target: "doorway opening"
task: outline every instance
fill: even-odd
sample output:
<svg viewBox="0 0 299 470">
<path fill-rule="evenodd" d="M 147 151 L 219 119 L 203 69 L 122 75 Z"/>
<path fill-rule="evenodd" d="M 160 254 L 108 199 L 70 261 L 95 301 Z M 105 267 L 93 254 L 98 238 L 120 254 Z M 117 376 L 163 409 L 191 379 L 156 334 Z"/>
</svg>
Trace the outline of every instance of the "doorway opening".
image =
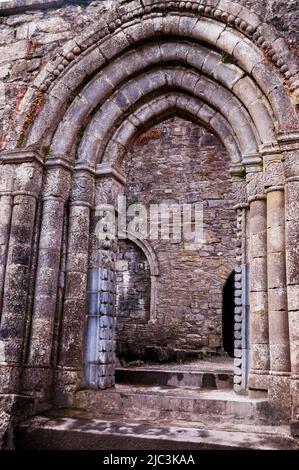
<svg viewBox="0 0 299 470">
<path fill-rule="evenodd" d="M 231 357 L 234 357 L 234 309 L 235 305 L 234 300 L 234 292 L 235 288 L 234 286 L 235 270 L 229 276 L 223 288 L 223 294 L 222 317 L 223 346 L 224 351 Z"/>
</svg>

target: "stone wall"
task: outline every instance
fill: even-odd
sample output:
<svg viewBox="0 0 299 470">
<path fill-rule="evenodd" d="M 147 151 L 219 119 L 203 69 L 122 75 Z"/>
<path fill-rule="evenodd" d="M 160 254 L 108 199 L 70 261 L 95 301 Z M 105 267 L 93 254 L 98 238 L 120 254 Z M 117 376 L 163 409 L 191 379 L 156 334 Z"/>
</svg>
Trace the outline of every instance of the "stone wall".
<svg viewBox="0 0 299 470">
<path fill-rule="evenodd" d="M 222 346 L 222 290 L 226 280 L 235 266 L 235 213 L 233 209 L 231 180 L 229 173 L 230 159 L 218 139 L 199 126 L 178 118 L 172 118 L 144 134 L 136 140 L 125 158 L 124 168 L 128 182 L 126 193 L 128 204 L 139 202 L 148 208 L 149 204 L 174 203 L 189 203 L 204 202 L 204 228 L 205 244 L 199 249 L 189 250 L 183 240 L 149 241 L 157 257 L 160 269 L 156 284 L 156 318 L 148 323 L 134 322 L 132 316 L 127 323 L 123 317 L 119 331 L 119 337 L 126 346 L 126 354 L 139 357 L 146 355 L 146 347 L 157 346 L 170 349 L 218 351 Z"/>
</svg>

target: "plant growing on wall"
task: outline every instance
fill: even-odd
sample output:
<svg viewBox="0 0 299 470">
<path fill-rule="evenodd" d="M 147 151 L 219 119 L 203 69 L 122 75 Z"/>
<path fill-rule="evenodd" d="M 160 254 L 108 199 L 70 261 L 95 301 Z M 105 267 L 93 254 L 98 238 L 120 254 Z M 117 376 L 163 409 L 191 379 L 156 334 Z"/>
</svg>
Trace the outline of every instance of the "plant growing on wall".
<svg viewBox="0 0 299 470">
<path fill-rule="evenodd" d="M 246 179 L 246 168 L 242 165 L 240 169 L 241 170 L 235 171 L 237 172 L 232 173 L 232 175 L 241 179 L 244 180 Z"/>
<path fill-rule="evenodd" d="M 26 139 L 26 134 L 29 128 L 33 122 L 42 105 L 44 99 L 44 95 L 42 91 L 38 90 L 37 94 L 35 99 L 31 105 L 29 110 L 26 115 L 24 122 L 24 123 L 20 132 L 17 143 L 17 147 L 19 148 L 23 147 L 24 144 Z"/>
<path fill-rule="evenodd" d="M 161 136 L 161 130 L 156 128 L 155 129 L 151 129 L 148 131 L 142 134 L 136 139 L 135 144 L 139 146 L 147 145 L 151 140 L 156 140 L 160 138 Z"/>
</svg>

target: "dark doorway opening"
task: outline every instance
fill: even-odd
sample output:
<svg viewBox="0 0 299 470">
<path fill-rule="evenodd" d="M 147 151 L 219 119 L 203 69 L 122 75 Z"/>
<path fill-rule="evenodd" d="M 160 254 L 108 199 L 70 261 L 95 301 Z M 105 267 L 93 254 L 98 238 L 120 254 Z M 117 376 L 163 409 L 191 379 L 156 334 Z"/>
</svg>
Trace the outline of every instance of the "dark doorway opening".
<svg viewBox="0 0 299 470">
<path fill-rule="evenodd" d="M 224 286 L 223 291 L 222 317 L 223 346 L 224 350 L 230 357 L 234 357 L 234 306 L 235 308 L 234 299 L 234 284 L 235 272 L 233 271 L 228 278 Z"/>
</svg>

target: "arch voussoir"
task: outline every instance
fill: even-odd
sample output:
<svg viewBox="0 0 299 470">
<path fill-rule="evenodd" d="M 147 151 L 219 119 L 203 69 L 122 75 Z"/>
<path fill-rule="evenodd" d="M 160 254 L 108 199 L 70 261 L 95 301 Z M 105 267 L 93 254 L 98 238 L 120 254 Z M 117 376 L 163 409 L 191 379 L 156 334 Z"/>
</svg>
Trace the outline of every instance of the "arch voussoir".
<svg viewBox="0 0 299 470">
<path fill-rule="evenodd" d="M 203 76 L 199 77 L 194 72 L 180 68 L 163 67 L 156 71 L 149 72 L 129 82 L 121 88 L 111 97 L 105 103 L 96 114 L 88 126 L 82 140 L 78 150 L 78 161 L 90 161 L 91 154 L 95 158 L 107 144 L 113 130 L 118 124 L 118 119 L 135 105 L 135 101 L 131 101 L 128 97 L 131 93 L 127 90 L 135 89 L 136 85 L 141 89 L 143 98 L 152 93 L 167 87 L 182 89 L 191 94 L 198 97 L 211 105 L 217 109 L 223 114 L 236 130 L 236 134 L 240 137 L 240 146 L 244 154 L 255 154 L 260 141 L 256 137 L 256 132 L 255 127 L 249 115 L 242 107 L 241 103 L 227 90 Z"/>
<path fill-rule="evenodd" d="M 148 40 L 159 36 L 157 28 L 155 30 L 155 16 L 145 16 L 142 21 L 125 22 L 117 29 L 101 36 L 98 44 L 84 45 L 81 49 L 78 45 L 73 48 L 78 54 L 78 49 L 82 52 L 76 57 L 74 53 L 66 52 L 61 61 L 54 70 L 49 71 L 50 75 L 47 79 L 47 74 L 43 73 L 44 78 L 38 76 L 35 86 L 44 92 L 48 86 L 50 91 L 55 88 L 57 80 L 63 82 L 74 90 L 90 75 L 90 76 L 105 63 L 114 59 L 116 55 L 124 54 L 126 50 L 135 46 L 142 41 Z M 192 20 L 193 28 L 189 28 L 191 14 L 182 13 L 174 15 L 170 10 L 167 15 L 158 17 L 162 34 L 171 34 L 183 38 L 191 37 L 196 41 L 202 41 L 207 44 L 219 47 L 223 52 L 232 56 L 246 73 L 250 74 L 259 65 L 263 64 L 266 71 L 268 67 L 267 59 L 257 45 L 246 37 L 247 28 L 242 28 L 242 20 L 239 28 L 230 28 L 225 22 L 221 22 L 222 15 L 212 19 L 205 16 L 196 17 L 196 21 Z M 48 118 L 37 117 L 35 127 L 29 136 L 28 143 L 36 143 L 42 136 L 45 129 L 45 120 L 49 129 L 49 121 L 54 122 L 63 106 L 59 101 L 44 111 Z M 274 108 L 278 114 L 277 102 L 281 98 L 288 107 L 289 117 L 286 123 L 290 126 L 294 125 L 294 112 L 283 87 L 282 81 L 277 79 L 277 85 L 280 89 L 280 96 L 272 92 L 270 97 Z M 257 82 L 267 96 L 268 89 L 268 81 L 263 79 L 255 70 Z M 219 67 L 219 71 L 215 78 L 221 80 L 223 68 Z M 279 61 L 280 69 L 285 70 L 286 65 Z M 167 24 L 163 31 L 163 23 L 167 18 Z M 132 40 L 127 39 L 129 33 Z M 80 50 L 86 46 L 87 50 Z M 278 76 L 274 69 L 273 74 Z M 281 126 L 285 125 L 282 119 Z M 65 95 L 61 100 L 66 100 Z M 280 115 L 277 120 L 281 120 Z M 75 40 L 76 44 L 80 42 Z M 58 78 L 54 77 L 58 74 Z"/>
<path fill-rule="evenodd" d="M 241 163 L 241 154 L 238 145 L 237 139 L 232 128 L 222 115 L 198 99 L 190 96 L 183 93 L 174 91 L 155 97 L 139 108 L 126 118 L 111 138 L 103 152 L 103 156 L 99 159 L 104 166 L 108 164 L 115 167 L 120 166 L 127 150 L 137 134 L 144 131 L 153 125 L 173 115 L 182 115 L 197 122 L 216 133 L 216 134 L 227 149 L 231 157 L 233 163 Z"/>
</svg>

